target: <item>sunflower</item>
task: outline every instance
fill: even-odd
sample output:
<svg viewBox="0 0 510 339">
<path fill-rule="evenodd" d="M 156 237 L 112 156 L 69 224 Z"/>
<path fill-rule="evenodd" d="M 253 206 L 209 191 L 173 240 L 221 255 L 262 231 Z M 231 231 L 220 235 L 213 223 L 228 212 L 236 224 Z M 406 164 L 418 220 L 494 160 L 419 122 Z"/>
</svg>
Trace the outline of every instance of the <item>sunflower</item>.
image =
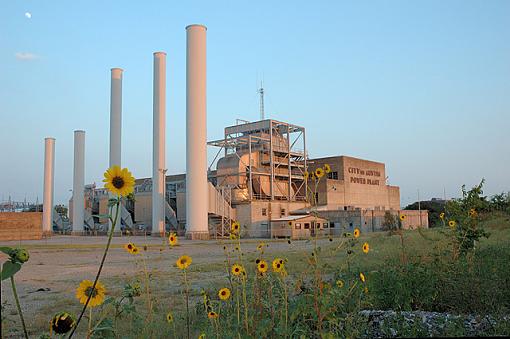
<svg viewBox="0 0 510 339">
<path fill-rule="evenodd" d="M 134 188 L 135 180 L 131 173 L 127 168 L 121 169 L 119 166 L 115 165 L 110 168 L 104 173 L 104 178 L 103 182 L 105 183 L 104 187 L 112 193 L 121 196 L 127 196 L 133 192 Z"/>
<path fill-rule="evenodd" d="M 406 215 L 402 214 L 400 216 L 400 220 L 403 221 L 406 219 Z"/>
<path fill-rule="evenodd" d="M 360 235 L 360 230 L 357 228 L 355 228 L 353 233 L 355 238 L 358 238 Z"/>
<path fill-rule="evenodd" d="M 176 262 L 177 267 L 182 270 L 186 269 L 192 262 L 192 258 L 186 255 L 184 255 L 180 257 Z"/>
<path fill-rule="evenodd" d="M 73 315 L 66 312 L 60 312 L 56 314 L 55 314 L 51 320 L 50 321 L 50 325 L 51 331 L 53 331 L 58 334 L 64 334 L 70 331 L 76 324 L 76 319 Z"/>
<path fill-rule="evenodd" d="M 316 174 L 317 178 L 322 178 L 324 175 L 324 170 L 321 168 L 317 168 L 315 171 L 315 176 Z"/>
<path fill-rule="evenodd" d="M 237 238 L 236 234 L 232 233 L 230 233 L 230 239 L 233 240 L 237 239 Z"/>
<path fill-rule="evenodd" d="M 238 221 L 234 221 L 231 226 L 231 233 L 237 234 L 239 232 L 240 228 L 240 223 Z"/>
<path fill-rule="evenodd" d="M 440 219 L 444 219 L 445 215 L 444 211 L 443 213 L 442 211 L 439 216 Z"/>
<path fill-rule="evenodd" d="M 337 280 L 336 283 L 337 287 L 342 288 L 344 286 L 344 282 L 341 280 Z"/>
<path fill-rule="evenodd" d="M 331 168 L 329 164 L 324 164 L 324 170 L 326 174 L 329 174 L 331 172 Z"/>
<path fill-rule="evenodd" d="M 456 222 L 454 220 L 450 220 L 448 223 L 448 225 L 452 228 L 454 228 L 456 226 Z"/>
<path fill-rule="evenodd" d="M 234 249 L 236 251 L 240 251 L 240 248 L 237 244 Z"/>
<path fill-rule="evenodd" d="M 265 260 L 260 260 L 257 265 L 257 269 L 259 273 L 263 274 L 268 271 L 268 266 Z"/>
<path fill-rule="evenodd" d="M 240 276 L 244 270 L 244 269 L 241 265 L 237 264 L 234 264 L 232 267 L 231 271 L 233 275 L 238 276 Z"/>
<path fill-rule="evenodd" d="M 363 283 L 367 280 L 366 279 L 364 274 L 360 272 L 359 275 L 360 279 Z"/>
<path fill-rule="evenodd" d="M 89 280 L 83 280 L 80 284 L 76 291 L 76 297 L 81 304 L 85 304 L 90 295 L 90 300 L 87 307 L 93 307 L 101 305 L 104 301 L 105 295 L 106 290 L 103 284 L 98 281 L 94 289 L 93 288 L 93 282 Z"/>
<path fill-rule="evenodd" d="M 264 247 L 266 246 L 264 242 L 262 242 L 258 244 L 257 249 L 259 251 L 263 251 Z"/>
<path fill-rule="evenodd" d="M 223 288 L 219 290 L 218 295 L 221 300 L 228 300 L 231 294 L 231 293 L 230 289 L 226 288 Z"/>
<path fill-rule="evenodd" d="M 201 333 L 198 337 L 198 339 L 205 339 L 206 337 L 205 333 Z"/>
<path fill-rule="evenodd" d="M 473 208 L 472 207 L 468 213 L 469 217 L 473 217 L 472 218 L 476 217 L 477 213 L 475 209 Z"/>
<path fill-rule="evenodd" d="M 131 254 L 132 253 L 134 255 L 140 254 L 139 253 L 139 248 L 135 246 L 132 250 Z"/>
<path fill-rule="evenodd" d="M 136 246 L 132 243 L 130 242 L 124 245 L 124 249 L 131 254 L 133 254 L 133 250 Z"/>
<path fill-rule="evenodd" d="M 178 241 L 178 239 L 176 233 L 171 233 L 169 236 L 168 240 L 170 245 L 173 246 L 177 245 Z"/>
<path fill-rule="evenodd" d="M 362 249 L 365 254 L 369 252 L 369 244 L 366 242 L 365 242 L 362 247 Z"/>
<path fill-rule="evenodd" d="M 284 264 L 283 260 L 279 258 L 275 258 L 272 263 L 272 265 L 273 271 L 279 273 L 283 271 L 284 269 Z"/>
<path fill-rule="evenodd" d="M 218 314 L 217 313 L 213 311 L 209 311 L 208 314 L 208 318 L 210 319 L 214 319 L 218 318 Z"/>
<path fill-rule="evenodd" d="M 304 178 L 306 181 L 309 177 L 309 173 L 310 172 L 306 171 L 304 173 Z"/>
<path fill-rule="evenodd" d="M 166 316 L 166 319 L 168 323 L 172 323 L 173 321 L 173 314 L 170 312 L 168 312 Z"/>
</svg>

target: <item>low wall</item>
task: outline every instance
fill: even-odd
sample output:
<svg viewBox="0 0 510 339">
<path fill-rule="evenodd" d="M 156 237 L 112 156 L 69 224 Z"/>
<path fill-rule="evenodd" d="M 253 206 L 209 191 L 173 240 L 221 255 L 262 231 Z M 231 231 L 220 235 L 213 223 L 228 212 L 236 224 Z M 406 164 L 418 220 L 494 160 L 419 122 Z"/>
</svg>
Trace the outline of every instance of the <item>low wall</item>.
<svg viewBox="0 0 510 339">
<path fill-rule="evenodd" d="M 43 237 L 42 226 L 42 212 L 0 212 L 0 240 L 27 240 L 40 239 Z"/>
</svg>

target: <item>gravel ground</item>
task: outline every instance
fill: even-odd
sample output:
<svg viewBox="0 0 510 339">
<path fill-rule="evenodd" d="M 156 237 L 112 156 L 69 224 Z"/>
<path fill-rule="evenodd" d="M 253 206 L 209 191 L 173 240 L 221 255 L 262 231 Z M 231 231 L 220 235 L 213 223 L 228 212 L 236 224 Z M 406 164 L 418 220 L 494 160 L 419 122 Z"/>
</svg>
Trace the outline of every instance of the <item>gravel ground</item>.
<svg viewBox="0 0 510 339">
<path fill-rule="evenodd" d="M 73 236 L 55 236 L 44 240 L 1 242 L 0 246 L 22 246 L 30 251 L 30 259 L 15 276 L 16 284 L 28 328 L 38 333 L 47 326 L 49 320 L 54 313 L 61 310 L 68 310 L 78 313 L 80 306 L 74 296 L 76 288 L 83 279 L 94 279 L 107 240 L 105 236 L 95 237 Z M 178 293 L 182 278 L 180 273 L 173 263 L 181 255 L 186 254 L 192 256 L 193 262 L 189 275 L 197 295 L 201 287 L 225 283 L 224 252 L 222 243 L 218 241 L 191 241 L 179 239 L 179 246 L 169 248 L 163 241 L 167 239 L 138 236 L 114 238 L 100 279 L 111 294 L 118 294 L 126 282 L 141 276 L 143 271 L 142 257 L 146 258 L 147 269 L 153 275 L 152 292 L 158 303 L 165 307 L 172 304 L 172 295 Z M 4 280 L 2 284 L 2 303 L 4 307 L 3 316 L 7 318 L 4 322 L 4 334 L 18 326 L 19 320 L 9 280 Z M 256 245 L 261 241 L 270 244 L 266 251 L 267 258 L 290 249 L 286 241 L 273 241 L 249 239 L 241 242 L 246 258 L 256 255 Z M 136 259 L 125 251 L 122 246 L 129 241 L 133 242 L 139 247 L 148 246 L 148 250 Z M 306 241 L 292 242 L 292 248 L 295 252 L 310 249 L 313 245 Z M 6 256 L 1 252 L 0 257 L 2 263 L 6 260 Z M 15 337 L 15 333 L 9 333 Z"/>
</svg>

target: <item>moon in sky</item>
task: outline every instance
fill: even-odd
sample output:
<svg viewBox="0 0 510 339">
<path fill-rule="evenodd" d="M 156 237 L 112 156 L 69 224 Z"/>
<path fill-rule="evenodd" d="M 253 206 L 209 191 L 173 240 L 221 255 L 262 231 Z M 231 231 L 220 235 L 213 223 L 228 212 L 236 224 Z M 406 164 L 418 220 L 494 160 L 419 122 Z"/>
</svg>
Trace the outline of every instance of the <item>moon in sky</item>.
<svg viewBox="0 0 510 339">
<path fill-rule="evenodd" d="M 29 19 L 31 19 L 32 15 L 30 12 L 25 12 L 25 17 Z"/>
</svg>

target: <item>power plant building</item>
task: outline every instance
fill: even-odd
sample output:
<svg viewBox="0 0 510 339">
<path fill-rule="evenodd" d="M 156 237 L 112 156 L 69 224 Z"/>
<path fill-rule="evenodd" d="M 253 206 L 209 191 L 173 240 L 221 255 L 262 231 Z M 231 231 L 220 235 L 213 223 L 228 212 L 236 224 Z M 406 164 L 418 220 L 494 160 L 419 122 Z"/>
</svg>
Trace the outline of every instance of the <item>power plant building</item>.
<svg viewBox="0 0 510 339">
<path fill-rule="evenodd" d="M 223 139 L 208 142 L 209 147 L 216 148 L 216 154 L 207 171 L 208 181 L 208 221 L 209 237 L 227 237 L 233 220 L 240 221 L 244 235 L 248 237 L 265 237 L 280 236 L 301 237 L 316 231 L 322 234 L 337 234 L 357 227 L 365 231 L 377 231 L 383 228 L 385 214 L 390 213 L 395 216 L 406 214 L 408 221 L 404 222 L 404 227 L 422 226 L 428 227 L 428 211 L 400 211 L 400 187 L 387 185 L 385 164 L 346 156 L 336 156 L 312 159 L 307 156 L 305 127 L 269 119 L 254 122 L 243 122 L 225 128 Z M 126 201 L 121 213 L 123 227 L 135 231 L 152 230 L 152 178 L 138 178 L 135 185 L 134 201 Z M 166 229 L 184 234 L 186 229 L 186 174 L 165 175 L 165 219 Z M 87 215 L 106 214 L 108 195 L 105 189 L 87 187 L 95 193 L 86 193 L 86 197 L 95 201 L 86 203 L 86 207 L 95 206 Z M 332 169 L 319 180 L 314 176 L 305 174 L 314 172 L 319 167 L 324 168 L 326 164 Z M 317 221 L 296 222 L 314 214 Z M 91 229 L 107 221 L 96 219 L 94 225 L 89 225 Z"/>
</svg>

